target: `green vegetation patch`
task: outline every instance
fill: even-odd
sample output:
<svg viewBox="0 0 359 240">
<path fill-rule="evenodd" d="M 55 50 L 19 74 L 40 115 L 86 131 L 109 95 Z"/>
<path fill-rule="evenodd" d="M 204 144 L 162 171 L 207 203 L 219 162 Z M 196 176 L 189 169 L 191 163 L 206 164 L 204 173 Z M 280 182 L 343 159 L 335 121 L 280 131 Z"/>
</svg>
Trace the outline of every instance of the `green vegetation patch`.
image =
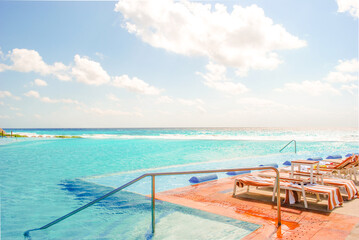
<svg viewBox="0 0 359 240">
<path fill-rule="evenodd" d="M 77 136 L 72 136 L 58 135 L 59 136 L 55 136 L 55 138 L 81 138 L 83 137 Z"/>
<path fill-rule="evenodd" d="M 25 135 L 13 134 L 12 137 L 29 137 Z M 11 134 L 5 134 L 2 136 L 7 137 L 11 137 Z"/>
</svg>

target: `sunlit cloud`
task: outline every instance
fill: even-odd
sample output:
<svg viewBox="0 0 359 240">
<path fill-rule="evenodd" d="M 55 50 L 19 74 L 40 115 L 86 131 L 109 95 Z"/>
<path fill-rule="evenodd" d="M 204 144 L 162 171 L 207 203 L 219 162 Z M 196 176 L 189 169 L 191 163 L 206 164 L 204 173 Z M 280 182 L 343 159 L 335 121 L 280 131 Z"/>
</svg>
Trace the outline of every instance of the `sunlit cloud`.
<svg viewBox="0 0 359 240">
<path fill-rule="evenodd" d="M 13 111 L 19 111 L 21 109 L 14 107 L 10 106 L 9 109 Z"/>
<path fill-rule="evenodd" d="M 294 49 L 306 46 L 306 42 L 288 33 L 282 25 L 274 24 L 272 19 L 265 16 L 263 9 L 255 5 L 244 7 L 235 4 L 232 11 L 228 11 L 225 5 L 218 3 L 213 5 L 198 2 L 163 0 L 144 1 L 120 0 L 116 5 L 115 10 L 124 16 L 124 27 L 128 32 L 136 35 L 143 41 L 154 47 L 164 49 L 168 51 L 187 56 L 203 56 L 208 57 L 210 61 L 229 67 L 237 68 L 239 74 L 243 76 L 249 69 L 275 69 L 282 61 L 276 51 L 286 49 Z"/>
<path fill-rule="evenodd" d="M 161 96 L 157 98 L 157 103 L 172 103 L 174 102 L 173 98 L 172 98 L 168 96 Z"/>
<path fill-rule="evenodd" d="M 187 106 L 194 107 L 200 111 L 200 112 L 205 113 L 208 111 L 204 108 L 204 102 L 203 100 L 198 98 L 196 99 L 184 99 L 180 98 L 176 100 L 182 105 Z"/>
<path fill-rule="evenodd" d="M 0 119 L 10 119 L 10 116 L 6 115 L 0 115 Z"/>
<path fill-rule="evenodd" d="M 40 86 L 47 86 L 48 85 L 47 82 L 41 79 L 35 79 L 34 82 L 35 85 Z"/>
<path fill-rule="evenodd" d="M 75 55 L 74 59 L 75 65 L 72 69 L 72 74 L 75 78 L 78 81 L 86 84 L 98 86 L 110 82 L 110 77 L 107 73 L 101 66 L 98 62 L 93 61 L 86 57 L 82 57 L 78 55 Z"/>
<path fill-rule="evenodd" d="M 357 0 L 337 0 L 338 8 L 338 12 L 344 13 L 342 12 L 347 12 L 354 17 L 355 17 L 359 18 L 359 1 Z"/>
<path fill-rule="evenodd" d="M 103 60 L 105 56 L 103 56 L 105 55 L 99 52 L 96 52 L 95 54 L 99 59 Z"/>
<path fill-rule="evenodd" d="M 8 70 L 27 73 L 32 72 L 38 73 L 41 75 L 52 75 L 58 78 L 59 80 L 68 81 L 73 78 L 79 82 L 90 85 L 98 86 L 103 85 L 110 85 L 121 88 L 124 88 L 130 91 L 146 95 L 159 95 L 164 90 L 155 87 L 136 77 L 131 78 L 127 75 L 116 76 L 112 77 L 103 69 L 100 63 L 92 60 L 88 57 L 76 54 L 74 57 L 74 64 L 72 67 L 64 65 L 63 63 L 57 62 L 52 65 L 46 64 L 38 52 L 34 50 L 22 49 L 14 49 L 8 53 L 8 57 L 13 63 L 12 65 L 0 64 L 0 72 Z M 40 79 L 36 79 L 33 84 L 40 86 L 46 86 L 47 82 Z M 98 54 L 96 55 L 100 56 L 102 55 Z"/>
<path fill-rule="evenodd" d="M 286 83 L 283 88 L 274 89 L 276 90 L 274 91 L 281 92 L 286 92 L 286 91 L 303 93 L 308 95 L 315 96 L 319 96 L 325 94 L 327 94 L 340 95 L 340 91 L 339 91 L 330 84 L 325 82 L 319 81 L 309 81 L 308 80 L 298 83 Z"/>
<path fill-rule="evenodd" d="M 13 95 L 8 91 L 0 91 L 0 98 L 10 97 Z"/>
<path fill-rule="evenodd" d="M 108 93 L 107 98 L 112 101 L 117 102 L 121 101 L 122 100 L 115 95 L 113 94 L 109 94 Z"/>
<path fill-rule="evenodd" d="M 60 103 L 71 104 L 75 104 L 77 105 L 81 103 L 79 101 L 67 98 L 68 99 L 54 99 L 47 97 L 41 97 L 39 93 L 37 91 L 31 90 L 24 94 L 24 95 L 28 97 L 36 98 L 43 102 L 48 103 Z"/>
<path fill-rule="evenodd" d="M 207 71 L 208 72 L 204 73 L 197 72 L 197 74 L 201 76 L 205 79 L 204 84 L 209 87 L 226 93 L 235 95 L 244 93 L 248 91 L 247 87 L 241 83 L 236 83 L 226 77 L 226 67 L 222 65 L 215 64 L 211 62 L 206 66 Z"/>
<path fill-rule="evenodd" d="M 356 81 L 358 80 L 359 64 L 358 60 L 357 59 L 353 59 L 351 60 L 338 60 L 339 64 L 335 67 L 335 71 L 330 72 L 325 79 L 326 81 L 336 83 L 334 82 L 342 83 L 346 83 Z"/>
<path fill-rule="evenodd" d="M 267 99 L 261 98 L 249 97 L 251 98 L 241 98 L 236 100 L 236 103 L 240 105 L 245 108 L 254 109 L 257 111 L 259 109 L 270 109 L 277 108 L 284 109 L 288 109 L 288 106 L 284 104 L 275 102 L 275 101 Z"/>
<path fill-rule="evenodd" d="M 14 96 L 11 92 L 7 91 L 0 91 L 0 98 L 11 98 L 17 100 L 21 100 L 21 98 L 17 96 Z"/>
<path fill-rule="evenodd" d="M 163 90 L 150 85 L 142 80 L 135 77 L 131 78 L 127 75 L 123 75 L 121 76 L 117 76 L 113 78 L 112 85 L 119 88 L 124 88 L 130 91 L 143 94 L 146 95 L 156 95 L 160 94 Z"/>
<path fill-rule="evenodd" d="M 37 91 L 31 90 L 26 93 L 24 95 L 28 97 L 40 98 L 40 95 Z"/>
<path fill-rule="evenodd" d="M 341 89 L 346 91 L 353 95 L 358 93 L 358 85 L 354 84 L 349 84 L 347 85 L 343 85 L 342 84 Z"/>
<path fill-rule="evenodd" d="M 274 91 L 281 92 L 289 91 L 292 92 L 300 92 L 305 93 L 308 95 L 317 96 L 327 94 L 339 95 L 341 94 L 340 90 L 347 91 L 354 95 L 354 91 L 357 85 L 350 83 L 358 81 L 359 64 L 357 59 L 353 59 L 349 60 L 339 60 L 337 65 L 335 67 L 335 71 L 330 71 L 323 80 L 325 81 L 309 81 L 307 80 L 300 83 L 286 83 L 283 88 L 278 88 Z M 342 84 L 341 86 L 337 86 L 338 84 Z"/>
<path fill-rule="evenodd" d="M 116 109 L 106 109 L 94 107 L 90 107 L 82 106 L 83 107 L 79 107 L 78 109 L 88 114 L 93 114 L 101 116 L 133 116 L 142 117 L 143 115 L 142 113 L 138 112 L 129 112 L 123 111 Z"/>
<path fill-rule="evenodd" d="M 72 80 L 69 75 L 68 72 L 69 67 L 60 62 L 55 62 L 52 66 L 45 63 L 40 55 L 37 51 L 33 50 L 23 49 L 18 49 L 16 48 L 9 52 L 7 56 L 11 61 L 12 65 L 1 64 L 0 71 L 10 70 L 14 71 L 23 72 L 34 72 L 44 76 L 48 75 L 52 75 L 59 79 L 59 80 L 66 81 Z"/>
</svg>

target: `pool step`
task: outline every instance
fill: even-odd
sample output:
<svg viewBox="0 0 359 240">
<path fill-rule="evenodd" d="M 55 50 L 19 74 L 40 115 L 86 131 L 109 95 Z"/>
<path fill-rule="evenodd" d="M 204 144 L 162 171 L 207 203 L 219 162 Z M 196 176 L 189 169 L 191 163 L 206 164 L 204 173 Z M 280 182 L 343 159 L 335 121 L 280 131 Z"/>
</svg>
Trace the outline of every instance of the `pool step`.
<svg viewBox="0 0 359 240">
<path fill-rule="evenodd" d="M 156 201 L 156 234 L 153 238 L 151 224 L 151 202 L 149 198 L 145 196 L 131 192 L 122 191 L 94 205 L 88 210 L 92 212 L 91 208 L 95 208 L 96 220 L 101 219 L 105 221 L 99 221 L 96 228 L 89 228 L 88 233 L 82 233 L 81 239 L 144 239 L 148 240 L 152 239 L 215 239 L 208 236 L 227 236 L 226 239 L 239 239 L 260 227 L 259 225 L 241 221 L 209 213 L 194 209 L 188 208 L 162 201 Z M 112 188 L 90 183 L 79 179 L 64 181 L 60 184 L 62 190 L 67 191 L 83 204 L 85 204 L 113 190 Z M 90 225 L 91 219 L 85 216 Z M 92 219 L 94 214 L 90 214 Z"/>
</svg>

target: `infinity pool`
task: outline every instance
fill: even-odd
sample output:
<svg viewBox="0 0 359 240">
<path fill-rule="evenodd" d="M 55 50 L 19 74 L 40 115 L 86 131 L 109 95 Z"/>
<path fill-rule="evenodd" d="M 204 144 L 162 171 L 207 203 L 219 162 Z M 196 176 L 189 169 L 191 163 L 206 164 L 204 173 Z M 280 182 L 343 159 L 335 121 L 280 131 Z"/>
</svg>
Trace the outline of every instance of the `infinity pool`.
<svg viewBox="0 0 359 240">
<path fill-rule="evenodd" d="M 324 156 L 328 154 L 345 154 L 349 152 L 358 152 L 358 141 L 309 141 L 297 142 L 298 155 L 292 153 L 293 146 L 285 150 L 283 155 L 277 151 L 289 141 L 281 140 L 263 140 L 259 141 L 211 139 L 188 139 L 144 138 L 142 133 L 136 133 L 143 137 L 60 139 L 50 138 L 0 139 L 1 225 L 1 239 L 23 239 L 22 233 L 29 229 L 38 228 L 71 211 L 85 204 L 104 193 L 143 173 L 143 169 L 154 171 L 166 171 L 178 169 L 186 170 L 233 167 L 248 167 L 268 163 L 276 163 L 280 164 L 286 160 L 314 156 Z M 101 202 L 74 216 L 46 230 L 31 233 L 32 239 L 151 239 L 150 226 L 151 217 L 150 202 L 144 195 L 148 188 L 145 180 L 141 186 L 115 195 L 111 199 Z M 162 202 L 158 204 L 158 219 L 155 239 L 173 239 L 172 234 L 181 232 L 201 236 L 205 239 L 210 239 L 206 233 L 210 233 L 218 239 L 237 239 L 248 234 L 259 227 L 258 225 L 221 217 Z M 158 181 L 157 192 L 187 184 L 190 176 L 184 176 L 181 179 Z M 60 134 L 47 130 L 39 130 L 36 134 Z M 72 130 L 72 135 L 83 135 L 85 130 L 80 133 Z M 213 226 L 218 226 L 218 230 L 211 232 Z M 35 134 L 37 130 L 26 130 Z M 209 226 L 202 229 L 198 226 Z M 67 130 L 61 130 L 63 135 Z M 156 133 L 157 136 L 165 132 Z M 186 239 L 185 235 L 180 239 Z"/>
</svg>

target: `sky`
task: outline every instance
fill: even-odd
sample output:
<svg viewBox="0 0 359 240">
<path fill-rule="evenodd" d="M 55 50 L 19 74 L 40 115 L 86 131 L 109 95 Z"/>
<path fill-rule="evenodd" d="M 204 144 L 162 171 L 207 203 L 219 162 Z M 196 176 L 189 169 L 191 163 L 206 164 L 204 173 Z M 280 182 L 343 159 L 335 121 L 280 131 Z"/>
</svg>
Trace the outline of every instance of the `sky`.
<svg viewBox="0 0 359 240">
<path fill-rule="evenodd" d="M 358 128 L 358 34 L 359 0 L 241 0 L 215 1 L 131 0 L 109 1 L 6 1 L 0 0 L 0 128 L 101 128 L 114 127 L 123 128 L 162 127 L 284 127 L 307 128 Z"/>
</svg>

